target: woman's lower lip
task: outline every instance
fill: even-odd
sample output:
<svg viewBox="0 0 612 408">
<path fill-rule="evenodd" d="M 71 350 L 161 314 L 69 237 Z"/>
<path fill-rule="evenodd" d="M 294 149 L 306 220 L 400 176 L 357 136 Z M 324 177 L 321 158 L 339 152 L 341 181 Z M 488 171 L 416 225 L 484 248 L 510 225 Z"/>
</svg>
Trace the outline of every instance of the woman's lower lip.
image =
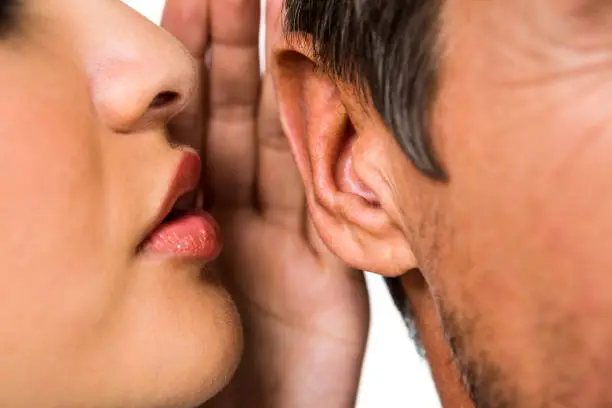
<svg viewBox="0 0 612 408">
<path fill-rule="evenodd" d="M 217 258 L 221 250 L 221 240 L 219 227 L 216 221 L 207 213 L 202 211 L 200 212 L 192 212 L 173 220 L 160 225 L 145 242 L 142 248 L 145 253 L 177 258 L 182 258 L 200 260 L 209 262 Z"/>
</svg>

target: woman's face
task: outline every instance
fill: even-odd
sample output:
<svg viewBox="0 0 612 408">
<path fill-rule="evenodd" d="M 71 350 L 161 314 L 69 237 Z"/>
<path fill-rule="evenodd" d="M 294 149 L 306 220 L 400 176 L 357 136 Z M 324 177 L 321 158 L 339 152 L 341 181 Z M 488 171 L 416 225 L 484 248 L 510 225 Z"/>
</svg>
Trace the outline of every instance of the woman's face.
<svg viewBox="0 0 612 408">
<path fill-rule="evenodd" d="M 2 0 L 0 8 L 0 232 L 0 406 L 23 407 L 46 406 L 71 407 L 155 407 L 188 406 L 205 400 L 222 387 L 235 367 L 240 347 L 238 324 L 232 301 L 208 274 L 201 274 L 202 258 L 214 255 L 216 244 L 210 237 L 212 229 L 198 215 L 180 225 L 169 226 L 147 242 L 145 237 L 156 229 L 178 196 L 194 186 L 199 164 L 192 154 L 168 144 L 163 123 L 180 110 L 195 86 L 194 64 L 179 43 L 118 0 Z M 194 236 L 194 228 L 203 234 L 202 241 L 182 252 L 179 247 Z"/>
</svg>

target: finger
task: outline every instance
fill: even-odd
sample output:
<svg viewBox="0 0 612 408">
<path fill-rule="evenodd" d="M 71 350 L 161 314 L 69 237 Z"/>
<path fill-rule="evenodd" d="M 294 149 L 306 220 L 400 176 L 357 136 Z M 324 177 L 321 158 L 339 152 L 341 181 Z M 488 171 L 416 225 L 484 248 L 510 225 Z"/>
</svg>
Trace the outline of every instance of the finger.
<svg viewBox="0 0 612 408">
<path fill-rule="evenodd" d="M 256 119 L 260 83 L 258 43 L 260 0 L 217 0 L 210 3 L 211 35 L 210 114 L 206 145 L 207 160 L 209 165 L 210 179 L 215 198 L 215 207 L 226 210 L 236 207 L 253 205 L 254 190 Z"/>
<path fill-rule="evenodd" d="M 207 74 L 205 64 L 205 56 L 207 48 L 209 31 L 209 13 L 207 0 L 168 0 L 162 18 L 162 26 L 182 43 L 195 60 L 200 81 L 198 85 L 199 88 L 187 107 L 170 123 L 174 132 L 173 136 L 179 139 L 174 141 L 184 143 L 188 142 L 193 147 L 199 147 L 202 143 L 205 101 L 203 95 L 207 89 Z"/>
<path fill-rule="evenodd" d="M 266 34 L 265 38 L 266 60 L 266 67 L 269 67 L 270 52 L 274 43 L 282 33 L 282 8 L 283 0 L 266 0 Z"/>
<path fill-rule="evenodd" d="M 306 214 L 306 202 L 301 177 L 292 157 L 290 147 L 282 129 L 278 108 L 272 81 L 270 75 L 266 75 L 263 83 L 258 125 L 259 160 L 258 177 L 258 198 L 263 215 L 269 220 L 293 229 L 304 230 L 304 222 Z M 266 28 L 265 45 L 267 66 L 269 66 L 270 52 L 272 46 L 281 32 L 281 22 L 282 0 L 266 0 Z"/>
<path fill-rule="evenodd" d="M 168 123 L 168 129 L 170 140 L 174 143 L 188 145 L 195 149 L 199 154 L 203 154 L 203 137 L 205 133 L 206 113 L 206 107 L 207 101 L 203 94 L 208 82 L 208 76 L 205 71 L 204 67 L 198 69 L 198 74 L 201 79 L 198 85 L 198 89 L 195 93 L 192 98 L 182 111 Z"/>
<path fill-rule="evenodd" d="M 263 215 L 266 219 L 297 231 L 303 231 L 306 212 L 306 199 L 301 177 L 293 158 L 289 143 L 283 132 L 280 120 L 271 76 L 269 74 L 264 77 L 258 123 L 258 165 L 257 182 L 258 202 Z"/>
<path fill-rule="evenodd" d="M 196 60 L 203 60 L 207 48 L 209 31 L 209 0 L 167 0 L 162 16 L 162 26 L 179 40 L 183 44 Z"/>
<path fill-rule="evenodd" d="M 203 98 L 208 86 L 208 76 L 205 64 L 205 56 L 208 42 L 209 28 L 209 6 L 207 0 L 167 0 L 162 17 L 162 27 L 179 40 L 195 60 L 199 78 L 198 88 L 189 103 L 168 125 L 169 136 L 172 142 L 187 145 L 192 147 L 202 155 L 203 140 L 207 98 Z M 190 208 L 195 204 L 196 192 L 182 198 L 176 206 Z"/>
</svg>

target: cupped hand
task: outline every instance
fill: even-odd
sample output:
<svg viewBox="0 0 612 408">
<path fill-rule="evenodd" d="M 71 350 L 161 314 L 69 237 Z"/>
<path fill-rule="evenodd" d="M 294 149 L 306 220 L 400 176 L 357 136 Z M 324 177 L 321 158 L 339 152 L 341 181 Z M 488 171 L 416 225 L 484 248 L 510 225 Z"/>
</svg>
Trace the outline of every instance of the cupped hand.
<svg viewBox="0 0 612 408">
<path fill-rule="evenodd" d="M 171 122 L 171 134 L 175 141 L 191 145 L 201 151 L 206 167 L 203 183 L 206 204 L 220 224 L 224 243 L 223 252 L 214 267 L 234 298 L 242 317 L 245 336 L 245 349 L 242 363 L 228 388 L 205 406 L 210 407 L 348 407 L 354 405 L 369 323 L 368 300 L 363 273 L 347 267 L 327 250 L 309 221 L 302 182 L 281 127 L 270 75 L 260 73 L 260 60 L 267 58 L 259 53 L 260 17 L 260 0 L 168 0 L 163 19 L 163 26 L 183 43 L 196 60 L 201 80 L 198 93 L 188 108 Z M 281 0 L 270 0 L 267 6 L 266 42 L 271 43 L 280 33 Z"/>
</svg>

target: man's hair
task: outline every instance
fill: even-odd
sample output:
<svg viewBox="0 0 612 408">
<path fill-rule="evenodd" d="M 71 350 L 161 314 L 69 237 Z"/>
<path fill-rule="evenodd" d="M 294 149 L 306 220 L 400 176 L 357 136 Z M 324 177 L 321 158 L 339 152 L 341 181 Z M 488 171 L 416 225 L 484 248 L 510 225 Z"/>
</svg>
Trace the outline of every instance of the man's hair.
<svg viewBox="0 0 612 408">
<path fill-rule="evenodd" d="M 11 33 L 18 25 L 18 8 L 22 6 L 21 1 L 15 0 L 0 0 L 0 38 L 4 39 L 7 35 Z"/>
<path fill-rule="evenodd" d="M 307 34 L 312 40 L 313 53 L 320 67 L 331 75 L 356 86 L 371 100 L 372 104 L 414 165 L 423 173 L 437 180 L 446 180 L 446 175 L 433 150 L 430 134 L 430 108 L 435 100 L 437 57 L 438 23 L 442 0 L 285 0 L 284 19 L 286 33 L 289 39 L 293 33 Z"/>
<path fill-rule="evenodd" d="M 284 0 L 284 27 L 286 36 L 291 39 L 293 34 L 305 34 L 312 40 L 313 54 L 319 67 L 331 76 L 356 86 L 372 104 L 415 167 L 427 176 L 440 181 L 447 181 L 447 176 L 434 152 L 430 132 L 430 111 L 435 99 L 438 49 L 438 23 L 443 0 Z M 407 300 L 399 279 L 387 279 L 387 283 L 394 301 L 400 311 L 419 350 L 423 352 Z"/>
<path fill-rule="evenodd" d="M 425 357 L 426 353 L 417 329 L 416 324 L 413 318 L 412 309 L 410 303 L 407 301 L 401 280 L 398 278 L 385 278 L 385 280 L 393 301 L 396 307 L 400 313 L 407 328 L 409 336 L 414 342 L 418 353 L 421 357 Z M 417 271 L 413 271 L 414 273 L 418 273 Z"/>
</svg>

